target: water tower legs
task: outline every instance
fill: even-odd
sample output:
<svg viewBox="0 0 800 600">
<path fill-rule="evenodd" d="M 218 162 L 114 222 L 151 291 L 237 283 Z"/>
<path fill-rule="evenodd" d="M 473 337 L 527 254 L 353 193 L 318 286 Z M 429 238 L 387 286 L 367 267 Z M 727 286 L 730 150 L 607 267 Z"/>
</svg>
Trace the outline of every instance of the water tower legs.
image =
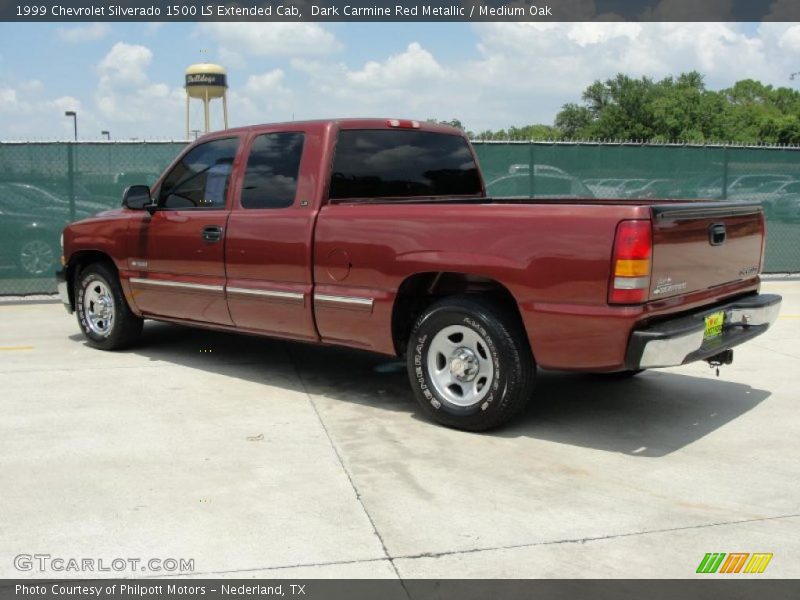
<svg viewBox="0 0 800 600">
<path fill-rule="evenodd" d="M 208 90 L 206 90 L 204 100 L 204 113 L 205 133 L 208 133 L 210 130 L 210 124 L 209 103 Z"/>
<path fill-rule="evenodd" d="M 227 96 L 225 93 L 222 97 L 223 108 L 224 124 L 224 129 L 228 129 L 228 121 L 227 100 Z"/>
</svg>

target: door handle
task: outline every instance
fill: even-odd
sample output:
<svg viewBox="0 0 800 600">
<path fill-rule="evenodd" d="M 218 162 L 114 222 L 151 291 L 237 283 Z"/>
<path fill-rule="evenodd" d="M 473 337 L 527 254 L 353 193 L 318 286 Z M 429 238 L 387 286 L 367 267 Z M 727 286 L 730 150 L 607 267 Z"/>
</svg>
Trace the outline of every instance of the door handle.
<svg viewBox="0 0 800 600">
<path fill-rule="evenodd" d="M 219 226 L 207 226 L 202 229 L 202 237 L 205 242 L 210 243 L 214 243 L 220 241 L 222 238 L 223 228 Z"/>
</svg>

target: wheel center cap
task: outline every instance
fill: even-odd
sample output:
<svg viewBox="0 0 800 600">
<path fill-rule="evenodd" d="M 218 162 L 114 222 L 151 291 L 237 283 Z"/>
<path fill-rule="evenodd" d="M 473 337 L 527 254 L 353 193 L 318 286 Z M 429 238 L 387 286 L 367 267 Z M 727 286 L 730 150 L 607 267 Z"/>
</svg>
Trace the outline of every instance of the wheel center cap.
<svg viewBox="0 0 800 600">
<path fill-rule="evenodd" d="M 97 312 L 102 316 L 105 317 L 109 315 L 110 311 L 110 302 L 108 298 L 103 296 L 98 299 L 99 309 Z"/>
<path fill-rule="evenodd" d="M 450 372 L 455 378 L 461 381 L 472 381 L 477 375 L 480 369 L 480 364 L 478 358 L 472 350 L 464 347 L 457 349 L 450 361 Z"/>
</svg>

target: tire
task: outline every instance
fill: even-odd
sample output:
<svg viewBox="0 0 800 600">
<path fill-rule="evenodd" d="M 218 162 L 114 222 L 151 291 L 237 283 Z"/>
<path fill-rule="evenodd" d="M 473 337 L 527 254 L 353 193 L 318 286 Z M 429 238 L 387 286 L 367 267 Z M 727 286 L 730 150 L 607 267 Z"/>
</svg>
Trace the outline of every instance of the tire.
<svg viewBox="0 0 800 600">
<path fill-rule="evenodd" d="M 29 277 L 48 277 L 53 275 L 57 268 L 57 264 L 59 257 L 59 253 L 54 244 L 47 240 L 40 237 L 36 237 L 22 242 L 19 246 L 17 253 L 17 259 L 18 265 L 22 274 Z"/>
<path fill-rule="evenodd" d="M 75 306 L 78 323 L 90 346 L 104 350 L 114 350 L 123 348 L 131 344 L 141 334 L 144 320 L 132 313 L 122 291 L 117 274 L 112 267 L 104 263 L 94 263 L 81 270 L 75 286 Z"/>
<path fill-rule="evenodd" d="M 407 368 L 415 397 L 426 414 L 439 423 L 452 428 L 476 432 L 495 428 L 508 422 L 524 410 L 532 395 L 536 366 L 521 322 L 515 313 L 499 303 L 479 296 L 454 296 L 437 301 L 424 312 L 412 329 L 407 352 Z"/>
</svg>

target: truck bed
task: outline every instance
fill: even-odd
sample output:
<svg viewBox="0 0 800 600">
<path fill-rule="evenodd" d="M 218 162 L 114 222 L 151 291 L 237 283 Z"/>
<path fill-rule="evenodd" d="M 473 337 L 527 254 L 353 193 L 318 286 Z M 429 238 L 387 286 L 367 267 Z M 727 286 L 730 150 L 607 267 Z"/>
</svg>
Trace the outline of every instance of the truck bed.
<svg viewBox="0 0 800 600">
<path fill-rule="evenodd" d="M 315 235 L 314 281 L 317 293 L 374 297 L 374 311 L 369 315 L 322 309 L 315 314 L 321 339 L 389 352 L 394 350 L 389 333 L 378 325 L 390 316 L 395 291 L 401 288 L 408 273 L 441 272 L 468 273 L 499 279 L 518 302 L 535 355 L 542 365 L 554 368 L 611 368 L 618 365 L 635 321 L 654 320 L 757 290 L 758 266 L 761 259 L 761 213 L 758 205 L 647 200 L 464 198 L 435 199 L 411 198 L 361 202 L 343 202 L 325 205 L 319 213 Z M 653 224 L 653 260 L 648 303 L 633 306 L 609 306 L 608 299 L 613 242 L 618 224 L 626 220 L 650 220 Z M 730 231 L 730 240 L 713 248 L 708 241 L 708 226 L 723 223 Z M 340 268 L 335 256 L 346 247 L 351 267 L 345 281 L 333 281 L 331 274 Z"/>
</svg>

